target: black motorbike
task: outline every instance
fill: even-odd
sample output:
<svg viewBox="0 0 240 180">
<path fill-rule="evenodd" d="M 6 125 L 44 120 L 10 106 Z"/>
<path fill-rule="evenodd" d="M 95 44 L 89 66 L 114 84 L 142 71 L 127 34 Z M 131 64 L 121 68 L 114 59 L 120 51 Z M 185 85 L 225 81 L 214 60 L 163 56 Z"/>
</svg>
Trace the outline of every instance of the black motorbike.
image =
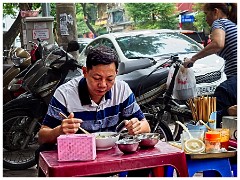
<svg viewBox="0 0 240 180">
<path fill-rule="evenodd" d="M 3 101 L 4 105 L 5 103 L 10 101 L 14 98 L 14 94 L 9 91 L 8 88 L 9 83 L 20 73 L 21 73 L 27 69 L 31 63 L 31 57 L 29 53 L 24 49 L 20 47 L 15 47 L 17 48 L 12 47 L 9 52 L 9 57 L 11 60 L 13 64 L 4 74 L 3 77 Z"/>
<path fill-rule="evenodd" d="M 30 53 L 31 57 L 31 64 L 26 68 L 17 74 L 9 83 L 4 90 L 4 104 L 9 101 L 16 98 L 17 97 L 21 94 L 27 91 L 22 87 L 23 79 L 29 70 L 36 61 L 41 59 L 41 60 L 45 59 L 47 54 L 48 54 L 52 51 L 58 47 L 54 44 L 50 44 L 46 41 L 42 41 L 42 40 L 38 38 L 37 41 L 39 42 L 37 43 L 30 41 L 29 42 L 32 46 L 33 47 Z"/>
<path fill-rule="evenodd" d="M 7 103 L 3 107 L 3 167 L 7 169 L 16 170 L 26 169 L 35 165 L 35 151 L 38 147 L 38 139 L 37 135 L 41 125 L 41 123 L 46 113 L 49 102 L 56 88 L 66 80 L 69 72 L 74 70 L 74 72 L 71 76 L 81 75 L 81 70 L 77 69 L 81 67 L 69 52 L 77 51 L 80 47 L 76 41 L 71 41 L 68 45 L 67 51 L 65 51 L 61 48 L 56 49 L 49 54 L 45 60 L 40 60 L 36 61 L 23 78 L 23 87 L 28 91 L 15 99 Z"/>
</svg>

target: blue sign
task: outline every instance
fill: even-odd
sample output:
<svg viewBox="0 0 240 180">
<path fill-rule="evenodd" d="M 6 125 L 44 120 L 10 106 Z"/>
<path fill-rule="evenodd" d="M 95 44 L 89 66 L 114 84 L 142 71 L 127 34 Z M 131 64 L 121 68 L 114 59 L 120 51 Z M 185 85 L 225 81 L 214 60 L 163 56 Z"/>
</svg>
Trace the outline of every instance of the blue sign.
<svg viewBox="0 0 240 180">
<path fill-rule="evenodd" d="M 181 18 L 181 22 L 184 23 L 189 23 L 194 22 L 194 16 L 192 15 L 182 15 Z"/>
</svg>

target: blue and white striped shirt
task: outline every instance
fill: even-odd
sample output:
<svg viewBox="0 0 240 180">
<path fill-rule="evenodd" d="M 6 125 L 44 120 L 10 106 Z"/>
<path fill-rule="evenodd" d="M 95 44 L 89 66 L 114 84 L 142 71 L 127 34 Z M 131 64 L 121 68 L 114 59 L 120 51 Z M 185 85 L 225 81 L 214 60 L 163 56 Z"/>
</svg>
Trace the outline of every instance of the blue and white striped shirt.
<svg viewBox="0 0 240 180">
<path fill-rule="evenodd" d="M 237 75 L 237 28 L 236 24 L 231 21 L 227 19 L 218 19 L 213 22 L 211 31 L 215 30 L 216 29 L 223 29 L 221 30 L 225 31 L 225 45 L 223 49 L 218 53 L 217 54 L 225 60 L 225 70 L 224 68 L 225 73 L 229 79 L 230 76 Z"/>
<path fill-rule="evenodd" d="M 59 114 L 59 112 L 64 112 L 67 116 L 71 112 L 73 112 L 75 117 L 83 120 L 81 127 L 91 132 L 104 131 L 115 131 L 116 126 L 124 119 L 129 119 L 135 117 L 141 120 L 145 117 L 144 116 L 139 106 L 136 102 L 135 97 L 127 83 L 123 81 L 116 81 L 110 91 L 107 92 L 98 105 L 90 99 L 87 86 L 86 79 L 83 77 L 78 77 L 71 80 L 57 88 L 53 96 L 49 105 L 47 113 L 43 122 L 43 125 L 53 128 L 61 124 L 62 118 Z"/>
</svg>

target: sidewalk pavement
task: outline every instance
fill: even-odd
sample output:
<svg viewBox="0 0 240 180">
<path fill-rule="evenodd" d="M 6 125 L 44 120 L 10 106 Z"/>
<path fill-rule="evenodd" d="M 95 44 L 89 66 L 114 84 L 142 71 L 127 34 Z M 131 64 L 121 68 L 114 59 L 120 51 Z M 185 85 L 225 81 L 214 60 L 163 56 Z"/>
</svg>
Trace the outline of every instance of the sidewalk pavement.
<svg viewBox="0 0 240 180">
<path fill-rule="evenodd" d="M 3 169 L 3 177 L 37 177 L 37 169 L 35 165 L 34 167 L 28 168 L 30 169 L 22 170 L 13 170 Z"/>
</svg>

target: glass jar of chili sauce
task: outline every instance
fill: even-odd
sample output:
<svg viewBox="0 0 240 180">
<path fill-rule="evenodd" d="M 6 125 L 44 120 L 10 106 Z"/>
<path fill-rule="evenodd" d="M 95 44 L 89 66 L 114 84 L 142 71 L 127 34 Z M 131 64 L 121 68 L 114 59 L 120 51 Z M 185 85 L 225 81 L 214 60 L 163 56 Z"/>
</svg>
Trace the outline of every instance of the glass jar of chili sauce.
<svg viewBox="0 0 240 180">
<path fill-rule="evenodd" d="M 220 132 L 214 131 L 209 131 L 205 133 L 205 147 L 206 153 L 215 153 L 220 152 L 221 147 L 220 138 L 221 140 Z"/>
</svg>

